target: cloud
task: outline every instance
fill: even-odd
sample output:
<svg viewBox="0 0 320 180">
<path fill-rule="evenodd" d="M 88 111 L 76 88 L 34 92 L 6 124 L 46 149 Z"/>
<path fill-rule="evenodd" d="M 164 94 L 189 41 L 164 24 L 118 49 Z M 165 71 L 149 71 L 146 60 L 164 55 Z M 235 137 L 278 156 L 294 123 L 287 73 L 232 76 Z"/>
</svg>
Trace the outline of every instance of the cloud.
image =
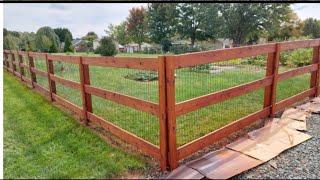
<svg viewBox="0 0 320 180">
<path fill-rule="evenodd" d="M 21 3 L 17 4 L 4 4 L 4 27 L 10 30 L 36 32 L 41 26 L 49 26 L 54 28 L 59 27 L 65 27 L 70 29 L 74 37 L 82 37 L 89 31 L 95 31 L 100 36 L 105 35 L 104 31 L 110 23 L 117 24 L 124 20 L 128 15 L 129 11 L 132 7 L 143 6 L 147 5 L 144 3 L 105 3 L 106 4 L 99 3 L 95 4 L 77 3 L 66 3 L 26 4 Z"/>
</svg>

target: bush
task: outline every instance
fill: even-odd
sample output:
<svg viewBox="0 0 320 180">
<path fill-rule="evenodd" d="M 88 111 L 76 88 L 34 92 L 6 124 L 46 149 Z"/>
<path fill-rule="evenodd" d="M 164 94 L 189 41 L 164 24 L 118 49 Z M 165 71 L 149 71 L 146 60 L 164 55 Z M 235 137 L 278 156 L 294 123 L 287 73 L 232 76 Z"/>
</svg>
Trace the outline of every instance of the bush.
<svg viewBox="0 0 320 180">
<path fill-rule="evenodd" d="M 190 46 L 186 44 L 182 44 L 180 45 L 175 45 L 170 48 L 170 51 L 174 53 L 175 54 L 180 54 L 194 52 L 198 52 L 202 50 L 198 47 L 190 47 Z"/>
<path fill-rule="evenodd" d="M 100 46 L 96 49 L 95 53 L 100 54 L 103 56 L 113 56 L 117 54 L 117 51 L 115 43 L 114 43 L 110 37 L 103 37 L 100 41 Z"/>
<path fill-rule="evenodd" d="M 171 46 L 172 46 L 172 44 L 170 40 L 171 39 L 164 39 L 162 40 L 161 41 L 162 49 L 164 53 L 168 52 L 169 51 Z"/>
<path fill-rule="evenodd" d="M 258 56 L 246 58 L 242 61 L 241 60 L 241 64 L 257 65 L 258 66 L 265 66 L 267 61 L 267 57 L 264 55 L 260 55 Z"/>
<path fill-rule="evenodd" d="M 125 76 L 125 78 L 137 81 L 145 82 L 157 80 L 158 78 L 158 77 L 157 73 L 153 72 L 137 72 L 139 73 L 130 74 Z"/>
<path fill-rule="evenodd" d="M 311 63 L 312 55 L 313 53 L 311 48 L 307 48 L 309 49 L 303 48 L 305 49 L 299 49 L 290 51 L 282 52 L 280 54 L 280 64 L 284 66 L 295 67 L 299 67 L 303 66 L 308 65 Z"/>
</svg>

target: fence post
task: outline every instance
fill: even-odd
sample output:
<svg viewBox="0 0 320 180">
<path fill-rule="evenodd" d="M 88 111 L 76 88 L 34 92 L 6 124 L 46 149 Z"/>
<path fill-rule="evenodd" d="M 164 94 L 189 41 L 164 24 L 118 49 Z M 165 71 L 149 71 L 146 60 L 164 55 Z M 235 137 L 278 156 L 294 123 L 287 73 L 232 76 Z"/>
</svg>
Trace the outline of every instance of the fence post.
<svg viewBox="0 0 320 180">
<path fill-rule="evenodd" d="M 54 81 L 52 81 L 50 75 L 53 74 L 54 74 L 54 69 L 52 60 L 50 60 L 48 59 L 48 55 L 46 52 L 45 57 L 47 69 L 47 73 L 49 86 L 50 97 L 51 101 L 54 101 L 53 97 L 53 93 L 57 94 L 56 93 L 56 85 Z"/>
<path fill-rule="evenodd" d="M 176 138 L 176 125 L 175 104 L 175 71 L 174 60 L 174 56 L 166 56 L 166 63 L 165 61 L 166 69 L 166 84 L 167 114 L 168 144 L 168 150 L 169 148 L 168 157 L 170 170 L 177 168 L 178 164 L 178 156 Z"/>
<path fill-rule="evenodd" d="M 158 68 L 159 66 L 158 73 L 159 93 L 159 115 L 160 135 L 160 158 L 160 166 L 162 171 L 166 170 L 168 166 L 168 139 L 167 118 L 167 112 L 166 114 L 167 107 L 166 84 L 166 63 L 165 65 L 166 57 L 164 56 L 159 56 L 158 59 Z"/>
<path fill-rule="evenodd" d="M 265 89 L 264 98 L 264 107 L 268 107 L 271 106 L 270 117 L 273 117 L 275 113 L 276 95 L 277 86 L 278 76 L 279 61 L 280 55 L 280 44 L 278 43 L 276 43 L 275 48 L 275 52 L 273 53 L 269 53 L 268 56 L 267 61 L 266 76 L 273 76 L 273 80 L 271 85 L 266 87 Z"/>
<path fill-rule="evenodd" d="M 32 56 L 30 56 L 30 52 L 27 53 L 28 56 L 29 68 L 31 83 L 32 88 L 36 87 L 34 86 L 34 82 L 35 83 L 37 82 L 36 75 L 32 70 L 32 68 L 36 67 L 34 65 L 34 60 Z"/>
<path fill-rule="evenodd" d="M 83 64 L 82 55 L 79 60 L 79 69 L 81 85 L 82 103 L 83 107 L 83 111 L 84 121 L 85 125 L 88 125 L 88 121 L 89 123 L 87 112 L 91 112 L 92 114 L 92 103 L 91 94 L 86 93 L 85 89 L 85 85 L 90 85 L 90 78 L 89 69 L 89 65 Z"/>
<path fill-rule="evenodd" d="M 312 64 L 316 64 L 317 66 L 317 70 L 312 72 L 311 71 L 310 88 L 312 88 L 316 87 L 316 89 L 315 94 L 310 96 L 310 98 L 315 97 L 319 95 L 319 82 L 320 60 L 319 61 L 320 55 L 319 55 L 320 53 L 320 43 L 319 46 L 313 48 L 313 55 Z"/>
<path fill-rule="evenodd" d="M 9 65 L 8 56 L 7 52 L 4 52 L 3 55 L 4 55 L 5 65 L 8 72 L 9 70 Z"/>
<path fill-rule="evenodd" d="M 92 99 L 91 94 L 87 93 L 86 93 L 85 89 L 86 85 L 90 85 L 90 78 L 89 65 L 87 64 L 83 64 L 83 58 L 81 55 L 80 60 L 80 64 L 79 68 L 80 74 L 81 85 L 83 89 L 82 92 L 82 98 L 83 108 L 85 112 L 84 120 L 86 125 L 88 125 L 89 120 L 88 117 L 88 112 L 92 113 L 93 112 L 92 103 Z"/>
<path fill-rule="evenodd" d="M 20 77 L 22 82 L 23 80 L 22 76 L 25 76 L 24 67 L 21 66 L 22 63 L 23 65 L 23 59 L 22 55 L 19 54 L 19 51 L 17 51 L 18 59 L 19 66 L 20 72 Z"/>
<path fill-rule="evenodd" d="M 15 56 L 13 52 L 13 50 L 9 51 L 11 52 L 11 56 L 12 68 L 13 71 L 12 72 L 14 76 L 16 74 L 14 73 L 16 70 L 16 65 L 14 64 L 15 62 Z"/>
</svg>

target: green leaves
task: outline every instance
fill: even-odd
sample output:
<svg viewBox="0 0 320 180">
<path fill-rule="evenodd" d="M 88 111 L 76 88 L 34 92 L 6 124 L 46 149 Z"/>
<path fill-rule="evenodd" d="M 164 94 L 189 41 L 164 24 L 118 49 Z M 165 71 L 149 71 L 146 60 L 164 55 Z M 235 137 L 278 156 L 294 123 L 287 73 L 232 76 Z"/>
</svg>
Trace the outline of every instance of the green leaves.
<svg viewBox="0 0 320 180">
<path fill-rule="evenodd" d="M 36 43 L 37 49 L 38 49 L 42 52 L 47 52 L 54 53 L 58 52 L 59 42 L 59 38 L 55 33 L 53 29 L 47 26 L 46 26 L 39 29 L 36 34 Z"/>
</svg>

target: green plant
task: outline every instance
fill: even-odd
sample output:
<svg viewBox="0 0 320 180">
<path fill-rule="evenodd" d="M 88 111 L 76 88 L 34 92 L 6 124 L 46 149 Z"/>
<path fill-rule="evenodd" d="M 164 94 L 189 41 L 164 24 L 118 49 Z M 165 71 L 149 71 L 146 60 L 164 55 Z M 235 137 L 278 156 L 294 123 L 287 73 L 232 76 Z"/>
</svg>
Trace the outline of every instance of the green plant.
<svg viewBox="0 0 320 180">
<path fill-rule="evenodd" d="M 258 66 L 265 66 L 267 61 L 266 60 L 266 56 L 264 55 L 260 55 L 258 56 L 245 58 L 242 62 L 241 60 L 241 64 L 257 65 Z"/>
<path fill-rule="evenodd" d="M 153 81 L 158 79 L 158 74 L 154 72 L 138 72 L 136 73 L 130 74 L 125 76 L 125 78 L 133 80 L 145 82 L 149 81 Z"/>
<path fill-rule="evenodd" d="M 291 52 L 288 56 L 288 65 L 291 66 L 299 67 L 303 66 L 308 65 L 311 63 L 312 55 L 312 49 L 308 48 L 308 49 L 303 48 L 305 49 L 299 49 Z"/>
<path fill-rule="evenodd" d="M 96 49 L 95 53 L 101 54 L 103 56 L 112 56 L 117 54 L 116 46 L 115 44 L 110 37 L 103 37 L 100 41 L 100 46 Z"/>
</svg>

